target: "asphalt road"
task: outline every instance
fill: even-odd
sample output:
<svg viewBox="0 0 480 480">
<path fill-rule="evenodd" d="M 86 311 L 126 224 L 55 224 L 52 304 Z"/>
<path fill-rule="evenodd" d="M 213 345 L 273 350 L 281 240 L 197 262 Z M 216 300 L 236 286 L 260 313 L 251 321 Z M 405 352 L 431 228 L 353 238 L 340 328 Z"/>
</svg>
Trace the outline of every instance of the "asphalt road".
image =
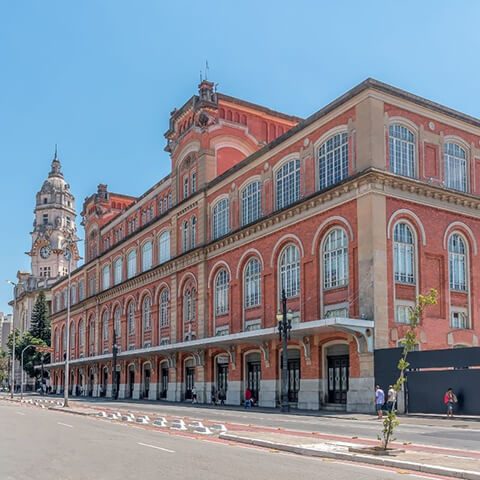
<svg viewBox="0 0 480 480">
<path fill-rule="evenodd" d="M 397 472 L 374 467 L 330 461 L 281 453 L 268 450 L 190 438 L 97 419 L 1 402 L 0 407 L 0 479 L 5 480 L 82 480 L 86 479 L 107 480 L 151 480 L 161 478 L 165 480 L 244 480 L 248 478 L 286 480 L 291 478 L 342 480 L 387 480 L 405 478 L 405 472 Z M 429 477 L 412 474 L 407 476 L 413 479 Z"/>
<path fill-rule="evenodd" d="M 330 434 L 361 437 L 376 440 L 381 428 L 381 423 L 372 416 L 359 415 L 357 421 L 350 418 L 334 418 L 327 416 L 286 415 L 277 413 L 268 413 L 254 409 L 246 410 L 234 410 L 208 407 L 204 408 L 185 405 L 162 403 L 132 402 L 113 402 L 106 399 L 98 400 L 85 398 L 80 400 L 71 400 L 71 404 L 80 403 L 89 403 L 99 407 L 103 405 L 107 408 L 124 408 L 142 411 L 158 415 L 187 416 L 224 423 L 230 422 L 305 431 L 312 431 Z M 409 418 L 403 417 L 400 425 L 396 432 L 396 437 L 399 442 L 409 442 L 417 444 L 459 449 L 473 450 L 477 451 L 480 444 L 480 422 L 454 420 Z"/>
</svg>

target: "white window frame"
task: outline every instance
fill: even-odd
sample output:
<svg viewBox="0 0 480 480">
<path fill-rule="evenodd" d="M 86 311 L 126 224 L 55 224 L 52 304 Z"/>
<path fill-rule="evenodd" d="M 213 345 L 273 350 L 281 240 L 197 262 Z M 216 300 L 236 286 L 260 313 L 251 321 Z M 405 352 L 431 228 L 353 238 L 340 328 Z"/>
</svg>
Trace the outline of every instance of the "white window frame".
<svg viewBox="0 0 480 480">
<path fill-rule="evenodd" d="M 152 322 L 151 324 L 152 305 L 151 298 L 149 295 L 145 295 L 145 296 L 142 302 L 142 327 L 144 332 L 147 331 L 151 330 Z"/>
<path fill-rule="evenodd" d="M 190 248 L 193 249 L 196 247 L 196 232 L 197 220 L 196 216 L 192 216 L 190 220 Z"/>
<path fill-rule="evenodd" d="M 344 131 L 330 136 L 326 141 L 321 144 L 317 151 L 318 190 L 322 190 L 338 183 L 348 177 L 349 163 L 349 143 L 348 132 Z"/>
<path fill-rule="evenodd" d="M 168 231 L 164 231 L 159 237 L 159 242 L 158 240 L 159 248 L 159 263 L 164 263 L 169 260 L 170 260 L 170 232 Z"/>
<path fill-rule="evenodd" d="M 114 285 L 117 285 L 121 283 L 123 278 L 123 258 L 121 257 L 117 257 L 114 261 Z"/>
<path fill-rule="evenodd" d="M 467 174 L 467 151 L 456 142 L 446 142 L 444 145 L 444 155 L 445 177 L 445 186 L 448 188 L 463 192 L 467 192 L 468 187 Z"/>
<path fill-rule="evenodd" d="M 215 302 L 215 315 L 219 316 L 228 314 L 229 310 L 229 296 L 230 276 L 227 270 L 223 268 L 217 274 L 215 278 L 214 289 L 215 294 L 214 298 Z"/>
<path fill-rule="evenodd" d="M 137 273 L 137 254 L 136 249 L 131 249 L 127 256 L 127 278 L 129 279 L 134 277 Z"/>
<path fill-rule="evenodd" d="M 107 290 L 110 286 L 110 266 L 111 265 L 107 264 L 102 267 L 102 286 L 103 290 Z"/>
<path fill-rule="evenodd" d="M 254 180 L 246 185 L 242 190 L 241 194 L 242 216 L 242 226 L 252 223 L 262 217 L 262 193 L 261 182 L 258 180 Z"/>
<path fill-rule="evenodd" d="M 223 197 L 215 203 L 212 209 L 212 234 L 213 240 L 220 238 L 229 233 L 230 229 L 230 203 L 228 197 Z"/>
<path fill-rule="evenodd" d="M 450 290 L 464 292 L 468 292 L 469 288 L 469 272 L 468 249 L 468 245 L 466 239 L 457 232 L 454 232 L 449 236 L 448 243 L 449 273 L 449 284 Z M 453 250 L 454 248 L 459 249 L 457 246 L 453 245 L 453 239 L 458 237 L 458 238 L 463 243 L 463 252 L 455 251 Z"/>
<path fill-rule="evenodd" d="M 415 231 L 409 223 L 404 221 L 400 221 L 395 224 L 393 231 L 394 278 L 396 283 L 415 285 L 416 283 L 416 238 Z"/>
<path fill-rule="evenodd" d="M 348 302 L 342 302 L 342 303 L 326 305 L 324 307 L 324 318 L 349 318 L 349 306 Z"/>
<path fill-rule="evenodd" d="M 408 325 L 410 322 L 410 315 L 415 307 L 415 304 L 416 303 L 404 300 L 396 301 L 395 304 L 394 319 L 395 323 L 399 324 Z"/>
<path fill-rule="evenodd" d="M 153 262 L 153 244 L 151 240 L 149 240 L 142 245 L 142 272 L 144 272 L 152 268 Z"/>
<path fill-rule="evenodd" d="M 450 309 L 450 328 L 455 329 L 469 329 L 470 325 L 468 311 L 466 308 L 458 307 L 453 307 L 453 305 Z"/>
<path fill-rule="evenodd" d="M 249 259 L 245 266 L 244 273 L 244 307 L 247 308 L 258 307 L 261 303 L 261 282 L 262 270 L 261 263 L 255 256 L 254 258 Z"/>
<path fill-rule="evenodd" d="M 113 317 L 114 319 L 114 328 L 117 341 L 121 336 L 121 307 L 117 306 L 114 311 Z"/>
<path fill-rule="evenodd" d="M 160 306 L 159 307 L 159 324 L 160 328 L 166 327 L 170 325 L 169 312 L 169 292 L 167 288 L 164 288 L 160 294 L 159 299 Z"/>
<path fill-rule="evenodd" d="M 188 251 L 190 246 L 189 243 L 189 229 L 190 231 L 189 224 L 189 223 L 186 219 L 182 224 L 182 252 L 184 252 Z"/>
<path fill-rule="evenodd" d="M 279 274 L 280 278 L 279 298 L 281 298 L 283 289 L 284 290 L 287 298 L 292 298 L 300 295 L 300 251 L 298 246 L 294 244 L 288 244 L 282 251 L 279 258 Z"/>
<path fill-rule="evenodd" d="M 389 163 L 391 172 L 400 175 L 412 178 L 416 178 L 417 159 L 416 150 L 416 135 L 410 128 L 400 123 L 393 123 L 389 125 Z"/>
<path fill-rule="evenodd" d="M 347 233 L 343 228 L 335 227 L 326 234 L 322 244 L 323 278 L 323 290 L 343 287 L 349 284 L 349 245 Z"/>
<path fill-rule="evenodd" d="M 183 179 L 183 199 L 186 199 L 189 195 L 189 179 L 188 174 L 186 174 Z"/>
<path fill-rule="evenodd" d="M 191 192 L 192 194 L 196 192 L 197 188 L 196 175 L 196 171 L 193 171 L 191 174 Z"/>
<path fill-rule="evenodd" d="M 108 312 L 106 309 L 103 313 L 102 318 L 102 348 L 103 350 L 103 345 L 105 341 L 108 341 L 109 335 L 108 329 L 109 317 Z"/>
<path fill-rule="evenodd" d="M 131 300 L 127 307 L 127 327 L 128 335 L 132 335 L 135 334 L 135 305 L 133 300 Z"/>
<path fill-rule="evenodd" d="M 299 200 L 300 198 L 300 161 L 298 158 L 294 158 L 283 163 L 279 169 L 275 173 L 275 204 L 277 210 L 283 209 Z"/>
<path fill-rule="evenodd" d="M 85 323 L 86 323 L 84 319 L 81 319 L 79 323 L 79 328 L 78 326 L 79 334 L 79 349 L 83 349 L 85 346 Z"/>
</svg>

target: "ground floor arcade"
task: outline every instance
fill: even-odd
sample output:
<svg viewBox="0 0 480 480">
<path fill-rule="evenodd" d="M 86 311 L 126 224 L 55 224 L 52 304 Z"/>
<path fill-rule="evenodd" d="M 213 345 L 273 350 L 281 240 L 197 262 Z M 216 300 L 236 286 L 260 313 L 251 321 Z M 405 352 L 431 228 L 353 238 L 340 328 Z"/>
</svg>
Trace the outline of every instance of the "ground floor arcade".
<svg viewBox="0 0 480 480">
<path fill-rule="evenodd" d="M 282 345 L 274 328 L 256 331 L 134 351 L 120 352 L 114 364 L 111 354 L 70 361 L 69 389 L 72 396 L 80 395 L 97 397 L 102 396 L 110 397 L 117 392 L 119 398 L 177 401 L 191 401 L 195 391 L 199 403 L 210 403 L 214 397 L 228 405 L 239 405 L 243 403 L 246 389 L 250 389 L 258 406 L 275 407 L 280 403 L 281 392 Z M 288 347 L 288 392 L 291 406 L 303 409 L 315 409 L 326 408 L 360 412 L 372 410 L 373 381 L 372 322 L 346 319 L 339 321 L 330 319 L 294 325 Z M 51 364 L 51 379 L 54 391 L 61 394 L 64 384 L 64 364 Z"/>
</svg>

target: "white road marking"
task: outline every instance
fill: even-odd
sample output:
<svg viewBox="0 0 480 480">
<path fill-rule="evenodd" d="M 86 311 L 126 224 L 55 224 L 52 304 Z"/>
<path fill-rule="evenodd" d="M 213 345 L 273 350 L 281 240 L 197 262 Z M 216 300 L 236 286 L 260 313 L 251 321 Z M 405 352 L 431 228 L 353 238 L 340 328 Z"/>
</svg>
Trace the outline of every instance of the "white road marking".
<svg viewBox="0 0 480 480">
<path fill-rule="evenodd" d="M 167 452 L 168 453 L 175 453 L 175 451 L 160 447 L 153 445 L 143 443 L 139 442 L 137 442 L 138 444 L 139 445 L 147 447 L 156 449 Z"/>
<path fill-rule="evenodd" d="M 66 427 L 73 428 L 73 426 L 65 423 L 59 422 L 56 423 L 59 425 L 61 425 Z"/>
<path fill-rule="evenodd" d="M 22 412 L 16 412 L 17 414 L 25 416 L 26 414 Z"/>
</svg>

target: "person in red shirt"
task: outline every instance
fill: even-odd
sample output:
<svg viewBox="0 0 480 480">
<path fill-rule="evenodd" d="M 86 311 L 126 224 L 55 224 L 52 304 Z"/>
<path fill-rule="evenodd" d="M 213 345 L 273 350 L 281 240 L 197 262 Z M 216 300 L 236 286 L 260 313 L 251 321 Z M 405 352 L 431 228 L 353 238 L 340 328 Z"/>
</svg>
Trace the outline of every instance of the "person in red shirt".
<svg viewBox="0 0 480 480">
<path fill-rule="evenodd" d="M 250 389 L 248 387 L 245 392 L 245 408 L 250 408 L 252 405 L 252 393 Z"/>
<path fill-rule="evenodd" d="M 458 401 L 456 396 L 452 389 L 453 388 L 449 388 L 445 394 L 444 397 L 444 403 L 447 407 L 447 417 L 452 417 L 453 419 L 453 414 L 454 406 Z"/>
</svg>

